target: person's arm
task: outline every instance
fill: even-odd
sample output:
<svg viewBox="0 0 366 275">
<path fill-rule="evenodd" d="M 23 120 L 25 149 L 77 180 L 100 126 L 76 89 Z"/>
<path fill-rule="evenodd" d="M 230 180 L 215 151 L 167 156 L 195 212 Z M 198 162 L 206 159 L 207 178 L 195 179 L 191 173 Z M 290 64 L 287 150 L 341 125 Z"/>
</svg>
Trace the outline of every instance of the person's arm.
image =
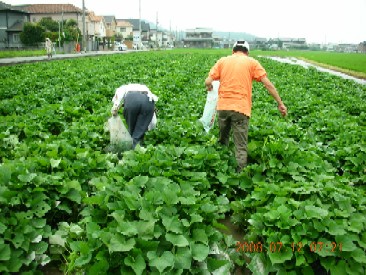
<svg viewBox="0 0 366 275">
<path fill-rule="evenodd" d="M 287 114 L 287 109 L 283 102 L 282 101 L 280 96 L 272 82 L 269 80 L 267 76 L 263 76 L 265 77 L 261 78 L 261 82 L 278 104 L 278 108 L 282 115 L 282 116 L 286 116 Z"/>
<path fill-rule="evenodd" d="M 213 87 L 212 83 L 214 80 L 209 76 L 208 76 L 205 81 L 205 84 L 207 91 L 212 91 Z"/>
<path fill-rule="evenodd" d="M 115 116 L 118 114 L 118 111 L 122 104 L 122 102 L 124 98 L 126 92 L 123 86 L 117 89 L 115 94 L 112 100 L 113 104 L 111 111 L 112 115 Z"/>
</svg>

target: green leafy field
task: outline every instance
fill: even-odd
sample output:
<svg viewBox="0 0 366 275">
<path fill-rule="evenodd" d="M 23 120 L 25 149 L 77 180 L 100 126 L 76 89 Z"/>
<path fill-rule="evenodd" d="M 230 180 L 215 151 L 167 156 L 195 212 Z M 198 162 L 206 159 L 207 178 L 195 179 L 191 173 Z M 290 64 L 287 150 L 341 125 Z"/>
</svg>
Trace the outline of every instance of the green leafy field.
<svg viewBox="0 0 366 275">
<path fill-rule="evenodd" d="M 206 135 L 197 120 L 202 114 L 206 95 L 204 80 L 209 69 L 224 52 L 218 51 L 161 51 L 57 61 L 0 68 L 0 224 L 0 273 L 5 274 L 15 273 L 34 274 L 48 266 L 57 266 L 65 273 L 82 274 L 204 274 L 229 274 L 248 267 L 254 274 L 284 273 L 301 274 L 364 274 L 366 262 L 366 199 L 365 195 L 366 139 L 366 87 L 331 75 L 293 65 L 283 64 L 267 59 L 260 59 L 289 109 L 288 118 L 281 118 L 274 101 L 260 84 L 254 84 L 253 109 L 249 133 L 249 165 L 242 174 L 236 174 L 232 143 L 225 149 L 217 144 L 218 128 Z M 110 136 L 104 130 L 104 124 L 110 116 L 111 99 L 117 86 L 130 82 L 146 83 L 158 97 L 158 128 L 146 135 L 146 147 L 124 153 L 122 157 L 105 152 Z M 220 221 L 226 217 L 239 226 L 244 237 L 239 244 L 229 235 L 222 233 Z"/>
<path fill-rule="evenodd" d="M 1 50 L 3 51 L 0 51 L 0 58 L 6 58 L 19 57 L 23 57 L 38 56 L 47 55 L 45 50 L 21 50 L 5 51 Z"/>
<path fill-rule="evenodd" d="M 313 51 L 253 51 L 253 55 L 270 56 L 294 57 L 303 59 L 313 61 L 318 63 L 340 68 L 345 70 L 345 72 L 349 71 L 360 72 L 359 76 L 366 79 L 366 54 L 356 53 L 343 53 L 335 52 Z"/>
</svg>

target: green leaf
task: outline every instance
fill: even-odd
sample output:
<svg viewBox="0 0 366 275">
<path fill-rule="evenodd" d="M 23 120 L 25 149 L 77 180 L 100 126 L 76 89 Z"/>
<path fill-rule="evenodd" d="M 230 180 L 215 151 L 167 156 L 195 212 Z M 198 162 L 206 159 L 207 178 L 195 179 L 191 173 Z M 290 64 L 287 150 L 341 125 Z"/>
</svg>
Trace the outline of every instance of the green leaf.
<svg viewBox="0 0 366 275">
<path fill-rule="evenodd" d="M 192 257 L 191 252 L 189 247 L 178 247 L 174 256 L 175 258 L 175 268 L 178 269 L 184 269 L 189 270 L 191 267 L 192 261 Z"/>
<path fill-rule="evenodd" d="M 209 252 L 209 248 L 208 246 L 203 244 L 191 243 L 190 248 L 191 246 L 191 251 L 193 258 L 194 259 L 198 261 L 204 261 L 207 257 Z"/>
<path fill-rule="evenodd" d="M 53 245 L 58 245 L 64 247 L 65 247 L 65 245 L 66 239 L 64 238 L 60 235 L 51 235 L 49 238 L 49 243 Z"/>
<path fill-rule="evenodd" d="M 159 258 L 155 251 L 149 251 L 147 254 L 149 261 L 149 265 L 157 268 L 160 273 L 161 273 L 168 267 L 173 267 L 174 265 L 174 258 L 173 254 L 169 251 L 165 251 Z"/>
<path fill-rule="evenodd" d="M 132 183 L 134 185 L 140 188 L 145 187 L 147 182 L 149 181 L 149 177 L 145 176 L 137 176 L 133 178 Z"/>
<path fill-rule="evenodd" d="M 165 236 L 166 240 L 170 242 L 174 245 L 178 247 L 185 247 L 189 245 L 189 243 L 187 239 L 184 235 L 178 235 L 170 233 L 167 233 Z"/>
<path fill-rule="evenodd" d="M 297 254 L 296 255 L 296 267 L 301 266 L 302 266 L 306 265 L 306 260 L 304 256 L 305 255 Z"/>
<path fill-rule="evenodd" d="M 128 221 L 124 222 L 120 222 L 118 225 L 118 232 L 122 234 L 122 235 L 129 236 L 133 236 L 138 234 L 138 230 L 135 222 L 131 222 Z"/>
<path fill-rule="evenodd" d="M 179 197 L 179 202 L 180 200 L 181 204 L 186 205 L 192 205 L 196 203 L 197 200 L 198 199 L 192 196 L 188 197 Z"/>
<path fill-rule="evenodd" d="M 344 260 L 340 260 L 335 266 L 331 266 L 330 271 L 331 274 L 334 275 L 342 275 L 347 274 L 346 269 L 346 262 Z"/>
<path fill-rule="evenodd" d="M 357 262 L 362 264 L 366 264 L 366 258 L 365 251 L 359 248 L 356 248 L 355 250 L 351 252 L 351 258 L 355 260 Z"/>
<path fill-rule="evenodd" d="M 70 189 L 66 196 L 69 200 L 70 200 L 79 204 L 80 204 L 81 200 L 81 195 L 79 191 L 75 189 Z"/>
<path fill-rule="evenodd" d="M 19 175 L 18 178 L 21 182 L 26 183 L 28 183 L 32 181 L 37 175 L 38 174 L 33 173 L 29 173 L 24 175 Z"/>
<path fill-rule="evenodd" d="M 353 242 L 352 238 L 351 238 L 347 235 L 337 235 L 339 236 L 335 236 L 336 243 L 337 247 L 337 251 L 340 246 L 342 247 L 341 249 L 342 253 L 344 251 L 353 251 L 356 249 L 356 245 Z"/>
<path fill-rule="evenodd" d="M 12 240 L 12 242 L 15 248 L 17 248 L 21 247 L 23 243 L 25 238 L 24 239 L 24 235 L 18 232 L 14 237 Z"/>
<path fill-rule="evenodd" d="M 272 264 L 281 264 L 286 263 L 284 262 L 292 259 L 293 255 L 292 249 L 286 248 L 287 247 L 282 247 L 281 251 L 268 252 L 269 257 L 271 260 Z"/>
<path fill-rule="evenodd" d="M 220 270 L 220 273 L 218 274 L 223 274 L 223 270 L 222 269 L 226 266 L 230 267 L 230 262 L 227 260 L 213 259 L 215 258 L 208 258 L 207 261 L 207 265 L 209 272 L 212 272 Z M 226 270 L 226 272 L 229 272 L 231 270 Z"/>
<path fill-rule="evenodd" d="M 178 234 L 183 233 L 183 227 L 180 221 L 177 216 L 173 216 L 169 217 L 167 216 L 163 216 L 162 218 L 162 222 L 168 232 L 173 232 Z"/>
<path fill-rule="evenodd" d="M 89 236 L 91 236 L 91 238 L 99 238 L 100 234 L 100 228 L 99 224 L 98 224 L 95 222 L 88 222 L 86 225 L 86 231 Z"/>
<path fill-rule="evenodd" d="M 191 224 L 195 223 L 199 223 L 203 221 L 203 219 L 201 215 L 193 213 L 192 215 L 191 213 L 191 222 L 190 222 Z"/>
<path fill-rule="evenodd" d="M 108 246 L 110 252 L 126 252 L 131 250 L 135 245 L 135 240 L 132 238 L 125 240 L 127 239 L 123 236 L 118 234 L 114 234 L 116 235 L 113 235 Z"/>
<path fill-rule="evenodd" d="M 131 267 L 137 275 L 143 274 L 143 272 L 146 268 L 146 264 L 144 259 L 142 255 L 140 254 L 139 254 L 135 257 L 129 256 L 125 258 L 124 262 L 126 265 Z"/>
<path fill-rule="evenodd" d="M 6 225 L 4 225 L 1 221 L 0 224 L 0 234 L 3 234 L 7 228 Z"/>
<path fill-rule="evenodd" d="M 137 225 L 138 235 L 141 238 L 147 240 L 151 240 L 154 238 L 155 228 L 155 224 L 156 220 L 151 220 L 149 221 L 138 221 Z"/>
<path fill-rule="evenodd" d="M 9 182 L 11 178 L 11 174 L 12 174 L 11 168 L 5 165 L 0 165 L 0 181 L 2 184 L 3 185 L 7 185 Z"/>
<path fill-rule="evenodd" d="M 220 172 L 217 174 L 217 177 L 220 183 L 225 184 L 227 182 L 228 178 L 228 176 Z"/>
<path fill-rule="evenodd" d="M 352 215 L 349 221 L 349 223 L 348 230 L 352 232 L 359 233 L 365 230 L 365 228 L 364 224 L 366 224 L 366 217 L 363 215 Z"/>
<path fill-rule="evenodd" d="M 7 244 L 1 244 L 0 247 L 0 261 L 8 261 L 10 259 L 11 255 L 11 250 L 9 245 Z"/>
<path fill-rule="evenodd" d="M 305 208 L 305 212 L 308 218 L 310 219 L 314 218 L 319 219 L 328 215 L 328 211 L 319 207 L 318 207 L 311 205 L 306 205 Z"/>
<path fill-rule="evenodd" d="M 117 210 L 115 211 L 111 214 L 110 215 L 116 220 L 118 224 L 124 224 L 125 222 L 125 211 L 123 210 Z"/>
<path fill-rule="evenodd" d="M 194 229 L 192 233 L 192 238 L 196 243 L 200 242 L 204 244 L 208 245 L 208 238 L 206 233 L 204 229 Z"/>
<path fill-rule="evenodd" d="M 165 189 L 162 194 L 164 202 L 169 205 L 174 205 L 178 203 L 179 201 L 179 199 L 177 193 L 177 189 L 173 187 L 175 186 L 170 186 L 168 187 L 172 189 Z"/>
<path fill-rule="evenodd" d="M 87 271 L 86 273 L 89 275 L 93 275 L 106 274 L 108 273 L 109 265 L 107 260 L 103 258 L 91 265 L 91 266 Z"/>
<path fill-rule="evenodd" d="M 93 251 L 88 252 L 90 253 L 83 253 L 78 257 L 77 258 L 75 261 L 75 265 L 76 267 L 80 267 L 84 266 L 88 264 L 92 258 L 92 254 L 91 252 Z"/>
<path fill-rule="evenodd" d="M 4 270 L 18 274 L 20 273 L 18 273 L 23 265 L 25 264 L 29 264 L 31 260 L 25 259 L 24 258 L 25 255 L 23 254 L 24 252 L 20 250 L 12 250 L 11 253 L 11 257 L 7 262 L 6 260 L 6 265 L 4 265 L 0 264 L 0 273 L 3 269 Z"/>
<path fill-rule="evenodd" d="M 140 199 L 134 195 L 127 191 L 122 191 L 123 199 L 127 206 L 129 210 L 135 210 L 139 209 L 140 205 Z"/>
<path fill-rule="evenodd" d="M 56 160 L 52 158 L 50 160 L 51 167 L 54 168 L 58 167 L 61 161 L 61 159 Z"/>
<path fill-rule="evenodd" d="M 39 255 L 44 253 L 46 252 L 48 247 L 48 243 L 47 243 L 43 241 L 42 241 L 38 243 L 35 243 L 31 244 L 30 250 L 36 251 L 34 252 Z"/>
<path fill-rule="evenodd" d="M 332 220 L 330 220 L 326 229 L 326 230 L 329 234 L 338 236 L 343 235 L 346 233 L 345 228 L 342 224 L 342 223 Z"/>
<path fill-rule="evenodd" d="M 77 235 L 81 235 L 84 231 L 80 226 L 76 224 L 72 224 L 70 227 L 70 232 L 75 233 Z"/>
</svg>

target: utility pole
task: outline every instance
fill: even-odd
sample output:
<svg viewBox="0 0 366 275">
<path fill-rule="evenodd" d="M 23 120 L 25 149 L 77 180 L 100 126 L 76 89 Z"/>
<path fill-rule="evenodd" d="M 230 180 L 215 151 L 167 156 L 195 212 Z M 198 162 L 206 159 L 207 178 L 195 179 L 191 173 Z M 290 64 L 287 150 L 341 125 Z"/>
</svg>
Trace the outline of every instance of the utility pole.
<svg viewBox="0 0 366 275">
<path fill-rule="evenodd" d="M 142 37 L 141 22 L 141 0 L 139 0 L 139 36 L 137 49 L 140 49 L 142 42 Z"/>
<path fill-rule="evenodd" d="M 63 20 L 64 22 L 64 9 L 62 4 L 62 15 L 61 19 L 62 17 L 61 22 L 61 31 L 64 38 L 65 38 L 64 31 Z"/>
<path fill-rule="evenodd" d="M 159 50 L 160 45 L 159 47 L 158 31 L 158 22 L 159 24 L 158 19 L 158 11 L 156 14 L 156 44 L 158 45 L 156 45 Z"/>
<path fill-rule="evenodd" d="M 85 4 L 84 0 L 82 0 L 83 13 L 82 17 L 83 23 L 83 43 L 84 51 L 86 54 L 86 29 L 85 14 Z"/>
</svg>

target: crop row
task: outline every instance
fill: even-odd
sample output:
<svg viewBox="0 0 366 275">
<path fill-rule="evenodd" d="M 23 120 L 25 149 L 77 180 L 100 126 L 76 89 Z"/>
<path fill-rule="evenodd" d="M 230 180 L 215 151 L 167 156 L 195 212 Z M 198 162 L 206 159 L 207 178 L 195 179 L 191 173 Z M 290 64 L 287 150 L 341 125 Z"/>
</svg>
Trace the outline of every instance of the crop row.
<svg viewBox="0 0 366 275">
<path fill-rule="evenodd" d="M 326 270 L 334 274 L 342 273 L 363 274 L 366 261 L 366 201 L 365 197 L 366 137 L 366 88 L 361 85 L 310 69 L 275 62 L 268 59 L 260 59 L 289 109 L 288 118 L 281 118 L 273 101 L 260 84 L 254 84 L 253 109 L 249 133 L 249 165 L 243 174 L 236 174 L 232 143 L 227 149 L 217 145 L 217 126 L 207 135 L 197 121 L 202 113 L 206 94 L 203 83 L 209 69 L 220 56 L 218 52 L 177 52 L 171 51 L 76 59 L 1 68 L 0 137 L 0 273 L 35 272 L 45 265 L 61 266 L 64 272 L 85 272 L 95 274 L 116 272 L 141 274 L 154 273 L 188 274 L 207 272 L 228 272 L 246 266 L 246 256 L 252 259 L 248 267 L 255 273 L 260 265 L 264 273 L 280 271 L 301 274 Z M 146 135 L 146 148 L 125 152 L 121 158 L 105 151 L 110 139 L 103 127 L 110 115 L 111 99 L 117 86 L 131 82 L 145 83 L 158 97 L 158 128 Z M 220 232 L 220 221 L 226 217 L 243 229 L 246 241 L 261 242 L 266 250 L 272 242 L 307 244 L 318 241 L 343 243 L 343 252 L 314 251 L 306 244 L 301 253 L 265 253 L 244 255 L 236 252 L 234 238 Z"/>
</svg>

